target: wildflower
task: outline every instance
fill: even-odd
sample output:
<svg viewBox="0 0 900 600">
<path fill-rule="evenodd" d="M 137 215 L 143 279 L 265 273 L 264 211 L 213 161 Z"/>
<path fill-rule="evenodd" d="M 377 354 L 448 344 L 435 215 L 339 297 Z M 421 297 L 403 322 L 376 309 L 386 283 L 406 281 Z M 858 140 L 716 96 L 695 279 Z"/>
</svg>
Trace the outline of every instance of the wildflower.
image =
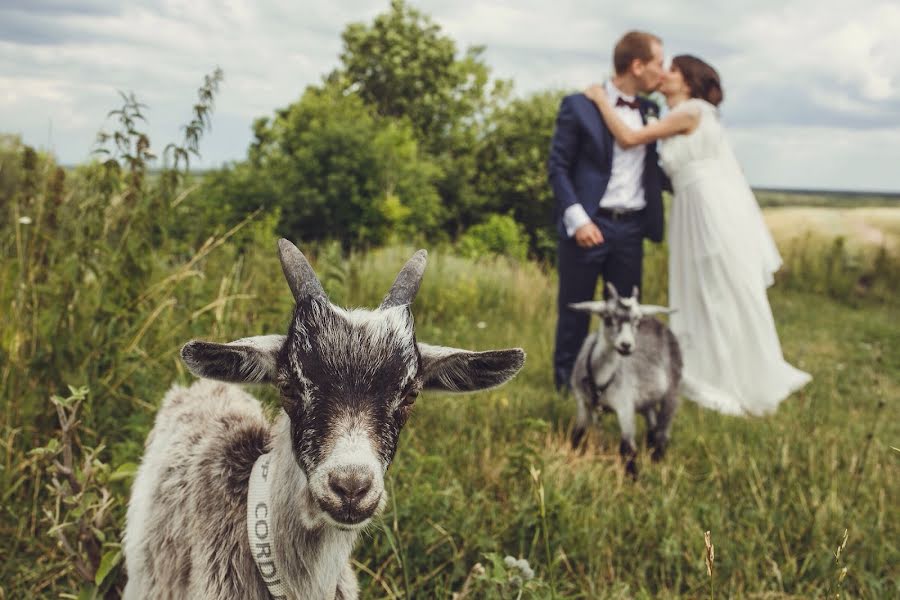
<svg viewBox="0 0 900 600">
<path fill-rule="evenodd" d="M 18 223 L 24 225 L 28 225 L 32 223 L 32 219 L 27 216 L 23 216 L 18 219 Z"/>
<path fill-rule="evenodd" d="M 505 556 L 504 563 L 510 570 L 514 569 L 518 571 L 524 581 L 528 581 L 534 578 L 535 575 L 527 560 L 523 558 L 517 559 L 512 556 Z"/>
<path fill-rule="evenodd" d="M 476 325 L 477 328 L 480 329 L 485 329 L 487 325 L 486 324 L 484 321 L 479 321 Z"/>
</svg>

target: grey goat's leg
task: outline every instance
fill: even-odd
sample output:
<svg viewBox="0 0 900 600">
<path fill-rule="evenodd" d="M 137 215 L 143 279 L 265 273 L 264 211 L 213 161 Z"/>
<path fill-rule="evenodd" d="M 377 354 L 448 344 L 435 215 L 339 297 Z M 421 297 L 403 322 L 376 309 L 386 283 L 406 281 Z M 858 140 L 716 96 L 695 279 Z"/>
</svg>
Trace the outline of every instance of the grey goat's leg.
<svg viewBox="0 0 900 600">
<path fill-rule="evenodd" d="M 577 411 L 576 420 L 571 435 L 571 443 L 573 449 L 578 449 L 585 437 L 588 428 L 592 422 L 590 408 L 587 403 L 587 399 L 583 391 L 579 385 L 571 387 L 576 401 Z M 583 453 L 586 448 L 586 444 L 582 448 Z"/>
<path fill-rule="evenodd" d="M 620 454 L 625 464 L 626 472 L 633 477 L 637 476 L 638 470 L 636 462 L 637 448 L 634 440 L 635 436 L 635 413 L 632 402 L 624 402 L 615 408 L 621 432 Z"/>
<path fill-rule="evenodd" d="M 661 460 L 665 455 L 669 442 L 673 418 L 680 402 L 678 392 L 676 387 L 672 386 L 661 402 L 657 425 L 655 429 L 654 438 L 654 448 L 651 457 L 652 460 L 657 461 Z"/>
<path fill-rule="evenodd" d="M 657 423 L 656 407 L 651 405 L 651 406 L 643 410 L 642 413 L 646 422 L 647 445 L 651 448 L 655 446 L 655 438 Z"/>
</svg>

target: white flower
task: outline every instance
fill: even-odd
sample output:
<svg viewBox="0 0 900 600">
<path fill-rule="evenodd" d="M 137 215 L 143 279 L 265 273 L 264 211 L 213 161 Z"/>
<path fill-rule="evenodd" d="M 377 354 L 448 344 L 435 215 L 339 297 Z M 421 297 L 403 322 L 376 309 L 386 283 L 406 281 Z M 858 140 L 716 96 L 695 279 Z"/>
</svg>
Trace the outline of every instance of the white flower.
<svg viewBox="0 0 900 600">
<path fill-rule="evenodd" d="M 504 560 L 505 565 L 510 569 L 515 569 L 519 571 L 523 580 L 528 581 L 534 578 L 534 572 L 525 558 L 517 559 L 511 556 L 506 556 Z"/>
<path fill-rule="evenodd" d="M 534 572 L 528 563 L 527 559 L 522 558 L 517 561 L 517 565 L 521 573 L 522 573 L 523 579 L 527 581 L 534 578 Z"/>
<path fill-rule="evenodd" d="M 27 216 L 23 216 L 18 219 L 18 223 L 24 225 L 28 225 L 32 223 L 32 219 Z"/>
<path fill-rule="evenodd" d="M 487 325 L 486 324 L 484 321 L 479 321 L 478 323 L 477 321 L 476 327 L 479 329 L 485 329 Z"/>
</svg>

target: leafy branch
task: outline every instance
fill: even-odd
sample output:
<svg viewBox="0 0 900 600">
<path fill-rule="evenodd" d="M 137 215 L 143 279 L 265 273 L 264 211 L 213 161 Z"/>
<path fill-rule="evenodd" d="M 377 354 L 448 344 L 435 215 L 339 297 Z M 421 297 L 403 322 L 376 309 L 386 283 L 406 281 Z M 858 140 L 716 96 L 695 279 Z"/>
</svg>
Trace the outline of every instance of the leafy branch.
<svg viewBox="0 0 900 600">
<path fill-rule="evenodd" d="M 204 83 L 198 90 L 198 101 L 193 107 L 193 117 L 187 125 L 183 126 L 184 138 L 181 144 L 170 143 L 165 148 L 163 153 L 167 163 L 170 157 L 172 161 L 172 169 L 177 172 L 182 165 L 185 172 L 189 169 L 190 156 L 200 157 L 199 142 L 202 134 L 210 129 L 211 125 L 210 118 L 214 108 L 214 98 L 224 77 L 222 69 L 217 66 L 212 73 L 204 76 Z"/>
</svg>

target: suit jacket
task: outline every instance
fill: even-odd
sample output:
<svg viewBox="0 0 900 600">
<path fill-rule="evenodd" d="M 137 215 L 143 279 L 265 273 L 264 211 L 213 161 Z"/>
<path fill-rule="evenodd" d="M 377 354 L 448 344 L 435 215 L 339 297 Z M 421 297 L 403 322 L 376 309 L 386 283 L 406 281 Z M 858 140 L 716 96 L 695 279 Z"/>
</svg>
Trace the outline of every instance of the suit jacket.
<svg viewBox="0 0 900 600">
<path fill-rule="evenodd" d="M 558 114 L 548 162 L 549 180 L 556 200 L 555 219 L 561 240 L 568 238 L 563 221 L 563 215 L 566 209 L 575 203 L 580 203 L 592 220 L 596 216 L 599 203 L 605 192 L 611 176 L 614 140 L 599 111 L 593 102 L 582 93 L 567 96 L 563 99 Z M 643 180 L 646 206 L 643 210 L 643 236 L 655 242 L 662 241 L 664 233 L 662 194 L 665 178 L 658 164 L 656 143 L 647 144 Z M 643 98 L 639 98 L 641 116 L 645 122 L 648 111 L 659 112 L 655 104 Z"/>
</svg>

